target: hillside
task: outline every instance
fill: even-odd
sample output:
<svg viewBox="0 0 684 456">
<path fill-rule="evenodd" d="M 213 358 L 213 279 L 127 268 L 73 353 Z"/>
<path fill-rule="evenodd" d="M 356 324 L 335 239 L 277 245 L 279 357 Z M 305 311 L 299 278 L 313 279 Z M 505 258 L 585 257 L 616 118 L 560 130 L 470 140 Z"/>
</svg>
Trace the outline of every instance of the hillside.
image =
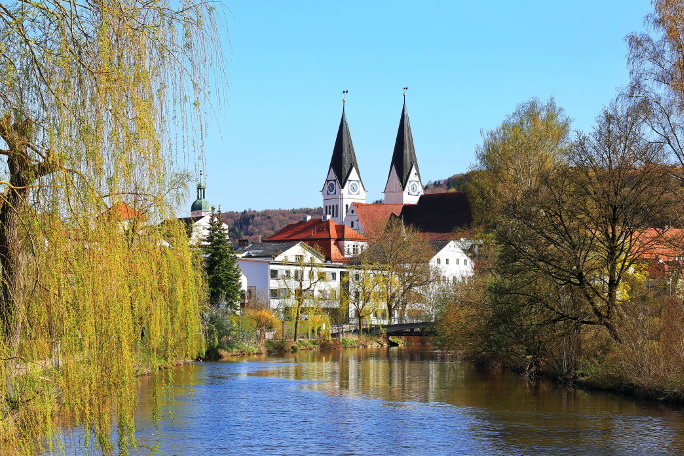
<svg viewBox="0 0 684 456">
<path fill-rule="evenodd" d="M 320 216 L 322 212 L 322 208 L 300 208 L 296 209 L 278 209 L 257 211 L 253 210 L 246 210 L 241 212 L 231 211 L 221 213 L 223 220 L 229 227 L 229 236 L 234 241 L 241 239 L 248 239 L 253 242 L 257 242 L 264 238 L 272 235 L 277 231 L 289 224 L 301 221 L 303 217 L 307 215 L 314 216 Z"/>
<path fill-rule="evenodd" d="M 470 172 L 465 174 L 455 174 L 448 178 L 434 181 L 430 181 L 426 184 L 424 189 L 426 194 L 441 193 L 452 191 L 460 191 L 465 192 L 467 183 L 470 176 Z"/>
<path fill-rule="evenodd" d="M 225 212 L 221 214 L 224 221 L 229 227 L 230 238 L 235 242 L 240 239 L 248 239 L 255 242 L 270 236 L 290 223 L 301 221 L 303 216 L 321 216 L 322 208 L 317 208 L 276 209 L 259 211 L 247 210 L 241 212 L 233 211 Z M 464 191 L 468 178 L 468 174 L 457 174 L 445 179 L 428 182 L 425 187 L 425 194 L 440 193 L 450 191 Z M 381 203 L 382 199 L 374 202 Z"/>
</svg>

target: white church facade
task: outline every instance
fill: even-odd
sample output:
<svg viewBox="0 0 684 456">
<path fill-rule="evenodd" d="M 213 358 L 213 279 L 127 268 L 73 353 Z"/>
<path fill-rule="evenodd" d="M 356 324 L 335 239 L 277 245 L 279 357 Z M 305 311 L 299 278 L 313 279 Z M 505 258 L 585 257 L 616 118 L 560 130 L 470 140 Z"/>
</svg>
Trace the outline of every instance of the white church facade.
<svg viewBox="0 0 684 456">
<path fill-rule="evenodd" d="M 358 229 L 358 216 L 353 208 L 353 204 L 365 204 L 367 191 L 361 178 L 343 103 L 343 111 L 327 175 L 321 192 L 323 197 L 323 216 L 327 216 L 338 223 L 346 225 L 354 229 Z M 424 189 L 421 179 L 404 95 L 404 102 L 384 193 L 384 203 L 397 205 L 416 204 L 424 193 Z"/>
</svg>

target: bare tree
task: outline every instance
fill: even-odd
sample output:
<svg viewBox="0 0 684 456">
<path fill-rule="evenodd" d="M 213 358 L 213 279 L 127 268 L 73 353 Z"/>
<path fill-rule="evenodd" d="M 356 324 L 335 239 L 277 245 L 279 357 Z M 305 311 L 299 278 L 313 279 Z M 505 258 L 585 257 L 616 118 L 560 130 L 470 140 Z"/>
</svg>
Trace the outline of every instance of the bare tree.
<svg viewBox="0 0 684 456">
<path fill-rule="evenodd" d="M 616 103 L 601 114 L 593 133 L 579 136 L 567 156 L 568 166 L 559 166 L 540 175 L 539 186 L 530 189 L 522 200 L 509 201 L 506 212 L 497 229 L 497 237 L 502 246 L 498 269 L 502 276 L 500 294 L 525 298 L 529 304 L 547 311 L 548 322 L 572 322 L 578 325 L 598 325 L 604 327 L 616 341 L 620 339 L 615 323 L 622 299 L 620 290 L 632 268 L 648 245 L 637 240 L 641 229 L 662 224 L 670 215 L 674 202 L 669 174 L 664 166 L 661 147 L 648 141 L 643 133 L 646 112 L 641 105 Z"/>
<path fill-rule="evenodd" d="M 435 278 L 429 262 L 435 252 L 421 232 L 411 226 L 405 225 L 400 219 L 396 218 L 389 221 L 384 232 L 358 257 L 358 261 L 368 264 L 370 268 L 378 273 L 380 297 L 384 301 L 389 323 L 393 322 L 399 310 L 406 309 L 407 305 L 422 301 L 421 289 L 431 283 Z"/>
</svg>

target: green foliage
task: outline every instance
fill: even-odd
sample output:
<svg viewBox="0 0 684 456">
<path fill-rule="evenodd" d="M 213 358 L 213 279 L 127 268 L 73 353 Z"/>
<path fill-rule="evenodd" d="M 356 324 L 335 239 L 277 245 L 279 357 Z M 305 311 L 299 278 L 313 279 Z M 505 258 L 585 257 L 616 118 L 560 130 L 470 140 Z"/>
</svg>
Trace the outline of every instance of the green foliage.
<svg viewBox="0 0 684 456">
<path fill-rule="evenodd" d="M 477 149 L 478 167 L 479 172 L 466 184 L 473 208 L 476 221 L 490 226 L 496 223 L 498 215 L 504 212 L 503 204 L 507 201 L 522 198 L 525 191 L 535 188 L 546 171 L 563 160 L 563 154 L 569 143 L 570 121 L 553 99 L 543 103 L 534 98 L 517 106 L 515 111 L 498 127 L 483 134 L 483 145 Z"/>
<path fill-rule="evenodd" d="M 236 337 L 237 329 L 232 319 L 232 313 L 224 309 L 212 309 L 204 314 L 203 320 L 204 336 L 206 343 L 206 348 L 205 357 L 209 359 L 216 359 L 220 358 L 220 350 L 228 351 L 232 350 L 237 344 Z"/>
<path fill-rule="evenodd" d="M 281 340 L 268 340 L 265 345 L 268 353 L 285 353 L 289 352 L 296 351 L 295 345 L 294 347 L 291 341 Z"/>
<path fill-rule="evenodd" d="M 214 306 L 225 303 L 232 309 L 236 309 L 242 297 L 240 270 L 237 264 L 237 258 L 229 241 L 220 216 L 220 212 L 212 211 L 210 222 L 209 231 L 202 249 L 204 256 L 204 268 L 207 274 L 209 297 L 210 303 Z"/>
<path fill-rule="evenodd" d="M 174 217 L 173 198 L 179 195 L 176 164 L 190 165 L 189 144 L 202 151 L 204 101 L 210 77 L 208 72 L 220 67 L 220 55 L 214 55 L 215 22 L 206 4 L 112 0 L 85 3 L 50 0 L 38 2 L 7 2 L 0 4 L 0 39 L 3 63 L 0 67 L 0 153 L 3 157 L 0 181 L 0 257 L 2 270 L 0 309 L 0 453 L 34 455 L 59 448 L 60 430 L 85 429 L 85 440 L 99 447 L 92 452 L 127 454 L 135 444 L 133 415 L 136 402 L 136 374 L 194 357 L 203 351 L 200 318 L 205 292 L 199 257 L 189 248 L 185 232 L 178 223 L 159 224 Z"/>
</svg>

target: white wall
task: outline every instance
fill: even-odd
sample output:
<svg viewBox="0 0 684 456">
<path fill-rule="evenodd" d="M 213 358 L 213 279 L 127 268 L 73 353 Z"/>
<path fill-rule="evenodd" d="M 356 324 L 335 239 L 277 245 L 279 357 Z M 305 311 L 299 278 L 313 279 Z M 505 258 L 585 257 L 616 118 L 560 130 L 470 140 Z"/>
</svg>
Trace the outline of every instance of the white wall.
<svg viewBox="0 0 684 456">
<path fill-rule="evenodd" d="M 430 260 L 430 266 L 434 268 L 440 275 L 444 279 L 450 282 L 462 280 L 474 274 L 474 265 L 472 261 L 458 245 L 456 241 L 451 241 Z"/>
</svg>

